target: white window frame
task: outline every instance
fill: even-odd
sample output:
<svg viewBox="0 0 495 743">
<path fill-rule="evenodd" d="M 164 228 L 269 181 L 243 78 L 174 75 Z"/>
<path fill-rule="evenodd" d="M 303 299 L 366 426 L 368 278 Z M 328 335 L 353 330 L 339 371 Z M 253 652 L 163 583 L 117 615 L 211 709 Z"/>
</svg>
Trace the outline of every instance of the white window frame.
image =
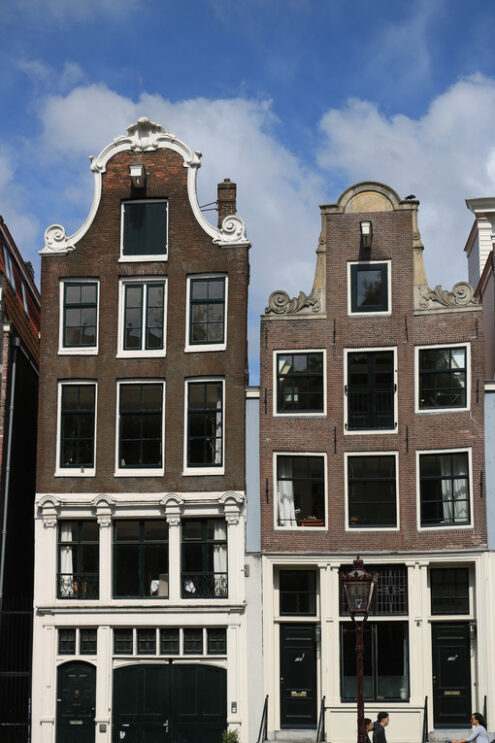
<svg viewBox="0 0 495 743">
<path fill-rule="evenodd" d="M 24 310 L 26 317 L 29 317 L 29 309 L 27 300 L 26 287 L 24 282 L 21 277 L 21 289 L 23 305 Z"/>
<path fill-rule="evenodd" d="M 449 343 L 425 345 L 415 346 L 415 413 L 420 414 L 449 414 L 469 411 L 471 407 L 471 345 L 469 341 L 462 343 Z M 419 355 L 422 350 L 442 349 L 443 348 L 464 348 L 466 352 L 466 405 L 463 407 L 449 407 L 427 408 L 421 409 L 419 406 Z"/>
<path fill-rule="evenodd" d="M 303 451 L 299 452 L 277 450 L 272 453 L 272 479 L 273 501 L 273 517 L 274 531 L 290 532 L 301 533 L 326 532 L 329 530 L 328 517 L 328 461 L 326 452 Z M 324 496 L 325 522 L 324 526 L 313 526 L 309 527 L 303 526 L 288 527 L 278 525 L 278 474 L 277 460 L 279 456 L 302 457 L 318 457 L 323 458 L 324 464 Z"/>
<path fill-rule="evenodd" d="M 94 477 L 96 473 L 97 432 L 98 384 L 96 380 L 80 379 L 66 379 L 58 382 L 57 395 L 57 415 L 56 456 L 54 477 Z M 89 468 L 80 467 L 74 468 L 64 468 L 60 466 L 61 442 L 61 412 L 62 390 L 64 386 L 84 386 L 82 385 L 93 386 L 95 390 L 94 432 L 94 440 L 93 467 Z"/>
<path fill-rule="evenodd" d="M 272 367 L 273 383 L 273 417 L 290 417 L 321 418 L 327 417 L 327 352 L 325 348 L 298 349 L 292 348 L 287 350 L 281 349 L 277 349 L 273 351 L 273 363 Z M 296 411 L 282 412 L 277 412 L 278 355 L 281 354 L 289 354 L 293 355 L 302 354 L 311 354 L 314 353 L 319 353 L 323 354 L 323 408 L 322 412 L 300 412 Z"/>
<path fill-rule="evenodd" d="M 225 377 L 213 376 L 211 377 L 205 377 L 189 378 L 184 381 L 184 434 L 183 457 L 183 476 L 225 475 L 225 441 L 226 437 L 225 424 L 226 397 L 225 382 Z M 188 466 L 187 460 L 188 440 L 188 384 L 195 383 L 220 382 L 222 383 L 222 466 L 194 467 Z"/>
<path fill-rule="evenodd" d="M 5 268 L 5 274 L 7 279 L 14 291 L 16 291 L 15 276 L 12 260 L 12 257 L 9 250 L 4 242 L 2 240 L 2 246 L 3 256 Z"/>
<path fill-rule="evenodd" d="M 119 262 L 151 262 L 155 261 L 162 262 L 168 260 L 169 244 L 168 236 L 169 228 L 169 201 L 165 198 L 157 198 L 155 199 L 128 199 L 122 202 L 121 207 L 120 251 Z M 124 245 L 124 213 L 125 205 L 130 203 L 134 204 L 139 203 L 166 203 L 166 233 L 165 238 L 166 252 L 161 254 L 154 254 L 124 255 L 123 251 Z"/>
<path fill-rule="evenodd" d="M 186 315 L 185 338 L 185 353 L 217 351 L 225 351 L 227 346 L 227 321 L 228 299 L 228 275 L 224 273 L 203 273 L 201 274 L 192 274 L 187 276 L 186 301 Z M 190 289 L 192 280 L 201 279 L 217 279 L 224 278 L 224 340 L 222 343 L 208 344 L 190 344 L 190 319 L 191 309 L 190 300 L 191 296 Z"/>
<path fill-rule="evenodd" d="M 398 398 L 399 394 L 398 377 L 397 346 L 384 346 L 382 347 L 370 347 L 348 348 L 344 348 L 344 368 L 343 397 L 344 419 L 344 435 L 348 436 L 357 435 L 398 435 L 399 426 L 398 421 Z M 347 430 L 348 420 L 348 395 L 345 388 L 348 384 L 348 355 L 351 353 L 373 353 L 382 351 L 392 351 L 394 355 L 394 383 L 395 387 L 394 398 L 394 416 L 395 428 L 387 429 L 365 429 Z"/>
<path fill-rule="evenodd" d="M 98 278 L 86 277 L 81 278 L 75 277 L 61 279 L 59 283 L 59 340 L 58 355 L 71 355 L 75 356 L 84 355 L 97 355 L 99 346 L 99 327 L 100 305 L 100 281 Z M 95 345 L 86 347 L 78 346 L 64 347 L 63 343 L 64 329 L 64 286 L 71 283 L 82 284 L 82 283 L 95 284 L 97 288 L 96 309 L 96 336 Z"/>
<path fill-rule="evenodd" d="M 165 383 L 164 379 L 147 378 L 125 378 L 117 381 L 116 390 L 116 412 L 115 435 L 115 466 L 114 477 L 159 477 L 164 475 L 165 467 Z M 139 384 L 162 384 L 162 424 L 161 428 L 162 442 L 162 467 L 130 468 L 120 468 L 119 463 L 120 423 L 120 387 L 123 385 L 136 385 Z"/>
<path fill-rule="evenodd" d="M 118 328 L 118 345 L 117 358 L 127 358 L 132 357 L 139 358 L 164 357 L 166 354 L 166 339 L 167 303 L 168 297 L 167 276 L 154 276 L 148 277 L 134 276 L 119 279 L 119 305 Z M 164 288 L 163 321 L 163 349 L 124 349 L 125 298 L 125 287 L 134 284 L 142 284 L 146 287 L 143 293 L 143 302 L 141 322 L 142 322 L 142 340 L 144 339 L 145 333 L 146 298 L 147 298 L 148 286 L 152 284 L 162 284 Z"/>
<path fill-rule="evenodd" d="M 392 278 L 391 263 L 391 259 L 386 260 L 372 260 L 350 261 L 347 264 L 347 312 L 349 316 L 362 318 L 365 317 L 390 316 L 392 312 L 391 303 L 392 294 L 391 289 Z M 387 310 L 383 311 L 365 312 L 352 312 L 352 296 L 351 273 L 351 266 L 359 265 L 362 266 L 371 266 L 375 264 L 380 265 L 386 264 L 387 268 Z"/>
<path fill-rule="evenodd" d="M 400 509 L 399 486 L 399 455 L 397 451 L 356 451 L 344 453 L 345 498 L 345 531 L 349 533 L 355 533 L 359 532 L 370 533 L 371 531 L 386 532 L 396 532 L 400 531 Z M 349 522 L 349 490 L 348 459 L 354 457 L 362 457 L 364 456 L 393 456 L 395 459 L 396 499 L 396 526 L 381 526 L 372 525 L 365 527 L 350 527 Z"/>
<path fill-rule="evenodd" d="M 416 498 L 417 504 L 416 508 L 417 514 L 417 528 L 418 532 L 440 531 L 439 532 L 451 530 L 473 530 L 473 482 L 472 451 L 471 447 L 458 447 L 460 448 L 438 449 L 425 449 L 416 451 Z M 424 454 L 451 454 L 454 453 L 468 453 L 468 459 L 469 475 L 468 473 L 469 492 L 470 524 L 453 524 L 433 526 L 421 526 L 421 494 L 420 485 L 421 481 L 420 472 L 420 456 Z"/>
</svg>

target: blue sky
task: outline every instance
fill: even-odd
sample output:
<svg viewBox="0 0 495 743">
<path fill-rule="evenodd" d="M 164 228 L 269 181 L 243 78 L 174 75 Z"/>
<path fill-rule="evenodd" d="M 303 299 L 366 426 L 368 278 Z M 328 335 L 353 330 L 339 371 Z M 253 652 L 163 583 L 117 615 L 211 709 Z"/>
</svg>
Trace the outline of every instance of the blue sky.
<svg viewBox="0 0 495 743">
<path fill-rule="evenodd" d="M 16 0 L 15 4 L 3 0 L 0 46 L 2 116 L 0 146 L 0 210 L 24 255 L 38 267 L 44 229 L 53 222 L 63 224 L 70 235 L 83 223 L 92 199 L 93 186 L 88 159 L 143 114 L 163 125 L 204 156 L 198 178 L 200 204 L 215 199 L 215 183 L 227 176 L 238 183 L 238 209 L 253 245 L 250 320 L 251 359 L 257 356 L 258 319 L 272 290 L 282 288 L 293 294 L 311 289 L 319 227 L 319 203 L 333 203 L 347 186 L 362 179 L 387 182 L 403 196 L 413 193 L 421 200 L 420 219 L 429 284 L 448 287 L 467 276 L 463 248 L 473 219 L 463 203 L 466 197 L 495 196 L 495 58 L 493 47 L 495 4 L 488 0 L 374 0 L 84 0 Z"/>
</svg>

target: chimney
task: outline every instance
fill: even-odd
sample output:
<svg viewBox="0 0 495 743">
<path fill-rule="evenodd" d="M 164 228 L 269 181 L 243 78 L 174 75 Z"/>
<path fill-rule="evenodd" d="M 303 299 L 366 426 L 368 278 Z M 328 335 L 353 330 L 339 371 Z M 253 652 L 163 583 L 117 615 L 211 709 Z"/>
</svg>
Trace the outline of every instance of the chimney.
<svg viewBox="0 0 495 743">
<path fill-rule="evenodd" d="M 218 227 L 221 228 L 224 218 L 229 215 L 236 214 L 236 190 L 237 188 L 236 183 L 231 182 L 227 177 L 223 182 L 219 183 L 217 188 L 218 222 Z"/>
</svg>

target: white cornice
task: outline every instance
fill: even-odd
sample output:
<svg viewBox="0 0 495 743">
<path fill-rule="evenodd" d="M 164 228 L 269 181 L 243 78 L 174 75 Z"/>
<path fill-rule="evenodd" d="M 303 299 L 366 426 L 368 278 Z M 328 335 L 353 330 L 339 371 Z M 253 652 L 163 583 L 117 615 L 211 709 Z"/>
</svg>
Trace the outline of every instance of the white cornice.
<svg viewBox="0 0 495 743">
<path fill-rule="evenodd" d="M 118 136 L 102 150 L 97 157 L 90 156 L 91 166 L 95 179 L 95 188 L 92 206 L 84 223 L 73 235 L 67 236 L 64 226 L 54 224 L 46 229 L 44 237 L 45 247 L 40 251 L 40 255 L 65 255 L 75 249 L 77 244 L 90 228 L 99 206 L 102 190 L 102 176 L 110 159 L 118 153 L 129 150 L 139 153 L 153 151 L 159 149 L 171 149 L 183 157 L 183 167 L 188 168 L 187 187 L 190 204 L 197 221 L 203 229 L 212 239 L 213 243 L 221 247 L 238 247 L 251 245 L 246 237 L 244 221 L 234 214 L 224 218 L 221 228 L 217 228 L 207 221 L 200 209 L 197 198 L 196 185 L 197 170 L 200 166 L 201 153 L 193 151 L 173 134 L 145 117 L 141 117 L 137 122 L 127 128 L 127 135 Z"/>
</svg>

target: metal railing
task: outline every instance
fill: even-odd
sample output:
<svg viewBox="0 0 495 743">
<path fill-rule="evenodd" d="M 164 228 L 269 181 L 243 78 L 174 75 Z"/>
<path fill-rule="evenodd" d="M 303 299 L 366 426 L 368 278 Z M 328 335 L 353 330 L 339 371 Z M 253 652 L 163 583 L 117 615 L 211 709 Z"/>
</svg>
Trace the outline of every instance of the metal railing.
<svg viewBox="0 0 495 743">
<path fill-rule="evenodd" d="M 77 599 L 81 600 L 90 599 L 95 599 L 99 598 L 99 575 L 94 573 L 58 573 L 58 598 L 67 599 Z"/>
<path fill-rule="evenodd" d="M 218 572 L 216 573 L 182 573 L 181 584 L 182 582 L 182 598 L 228 598 L 228 576 L 227 572 Z"/>
<path fill-rule="evenodd" d="M 323 696 L 321 702 L 320 712 L 318 722 L 316 737 L 316 743 L 320 743 L 321 741 L 325 741 L 325 709 L 326 711 L 325 702 L 325 696 Z"/>
<path fill-rule="evenodd" d="M 424 705 L 423 720 L 422 739 L 422 743 L 428 743 L 429 739 L 428 728 L 428 698 L 426 695 Z"/>
<path fill-rule="evenodd" d="M 267 740 L 267 729 L 268 709 L 268 705 L 269 695 L 267 694 L 265 698 L 260 726 L 257 741 L 257 743 L 265 743 Z"/>
<path fill-rule="evenodd" d="M 393 388 L 384 390 L 354 387 L 349 386 L 347 389 L 348 403 L 348 430 L 371 429 L 390 429 L 395 427 L 394 420 L 394 392 Z"/>
</svg>

